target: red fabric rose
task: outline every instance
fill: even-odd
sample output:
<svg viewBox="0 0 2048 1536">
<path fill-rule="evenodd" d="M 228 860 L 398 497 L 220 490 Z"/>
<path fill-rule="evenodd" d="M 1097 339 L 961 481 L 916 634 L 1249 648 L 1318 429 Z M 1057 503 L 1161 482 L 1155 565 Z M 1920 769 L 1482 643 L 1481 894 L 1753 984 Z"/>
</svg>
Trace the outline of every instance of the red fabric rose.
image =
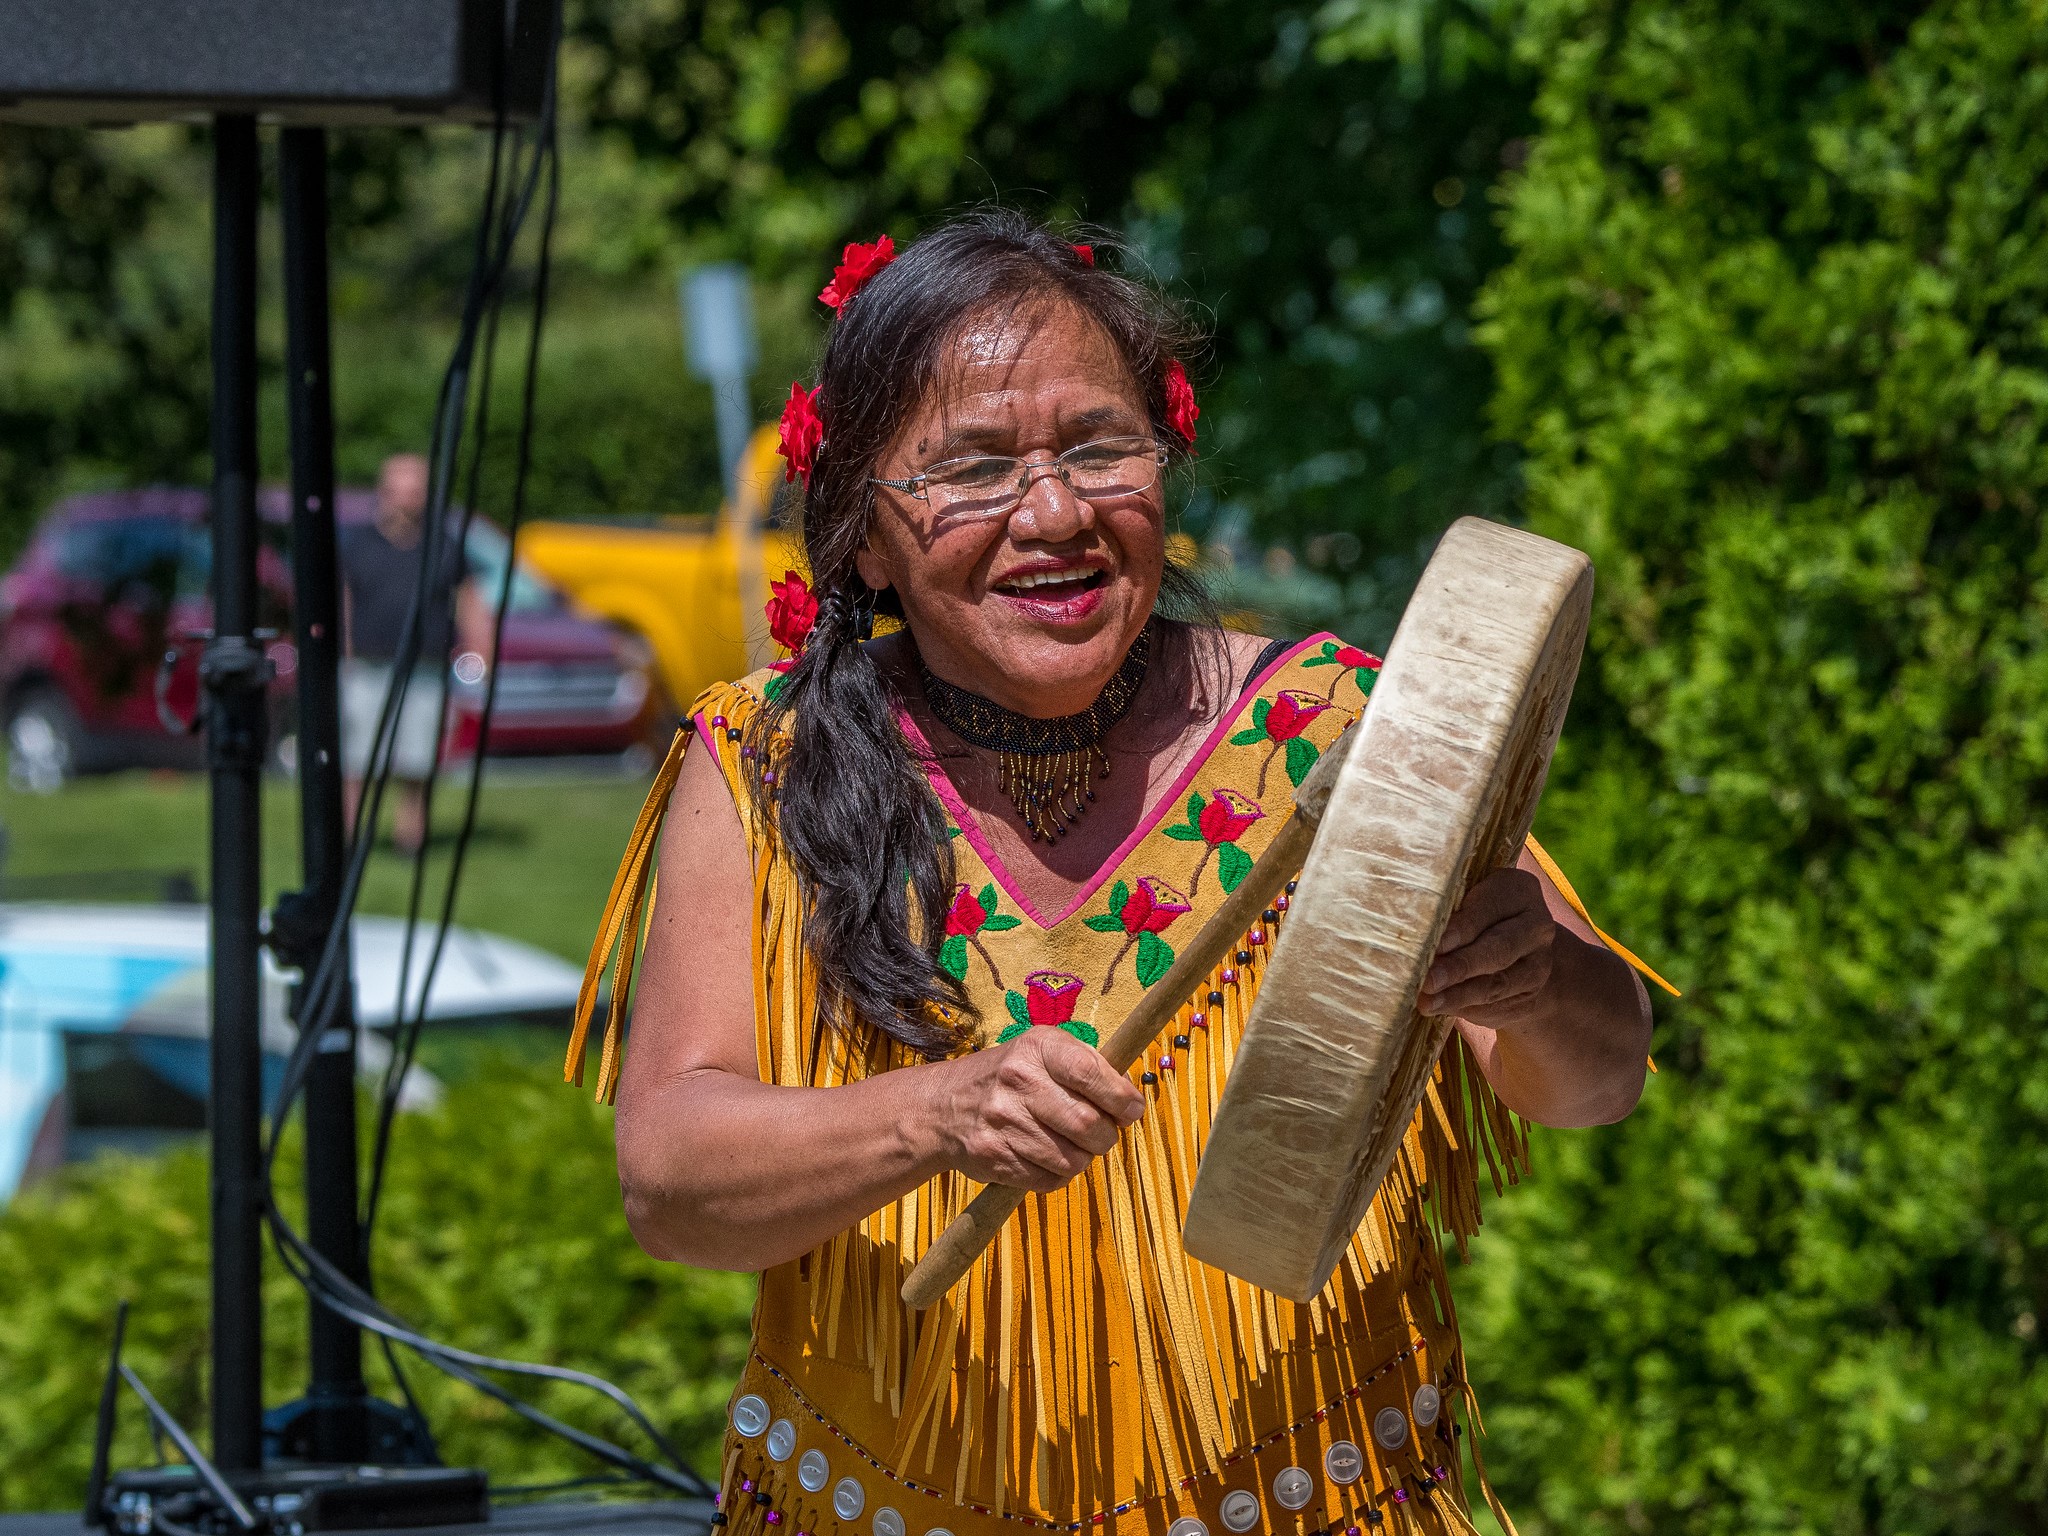
<svg viewBox="0 0 2048 1536">
<path fill-rule="evenodd" d="M 944 922 L 946 937 L 975 935 L 981 930 L 987 920 L 987 914 L 973 891 L 964 883 L 957 887 L 955 898 Z"/>
<path fill-rule="evenodd" d="M 793 384 L 780 421 L 781 442 L 778 451 L 788 462 L 785 474 L 786 482 L 801 479 L 808 488 L 817 451 L 823 439 L 823 422 L 818 410 L 819 391 L 806 391 L 799 380 Z"/>
<path fill-rule="evenodd" d="M 1092 244 L 1076 243 L 1071 246 L 1075 254 L 1082 264 L 1091 268 L 1095 266 L 1095 259 Z"/>
<path fill-rule="evenodd" d="M 1025 980 L 1025 998 L 1027 1013 L 1032 1025 L 1057 1027 L 1068 1023 L 1072 1018 L 1085 984 L 1080 978 L 1066 973 L 1042 971 L 1030 974 Z"/>
<path fill-rule="evenodd" d="M 1189 443 L 1195 441 L 1195 424 L 1200 414 L 1192 388 L 1183 365 L 1177 358 L 1168 362 L 1165 381 L 1166 421 L 1171 429 Z"/>
<path fill-rule="evenodd" d="M 786 570 L 784 580 L 770 584 L 772 595 L 765 607 L 772 639 L 794 654 L 800 654 L 816 621 L 819 605 L 817 599 L 801 575 Z"/>
<path fill-rule="evenodd" d="M 1125 901 L 1118 917 L 1126 933 L 1133 935 L 1143 932 L 1159 933 L 1192 908 L 1190 902 L 1171 886 L 1153 876 L 1140 879 Z"/>
<path fill-rule="evenodd" d="M 871 277 L 895 259 L 896 252 L 892 239 L 885 234 L 872 243 L 850 243 L 844 247 L 841 262 L 835 269 L 832 280 L 818 295 L 819 299 L 838 313 Z"/>
<path fill-rule="evenodd" d="M 1375 671 L 1379 670 L 1382 664 L 1381 659 L 1354 647 L 1341 645 L 1336 651 L 1333 658 L 1338 665 L 1347 668 L 1363 668 Z"/>
<path fill-rule="evenodd" d="M 1265 732 L 1274 742 L 1285 742 L 1300 736 L 1313 720 L 1331 706 L 1329 701 L 1315 694 L 1296 690 L 1285 690 L 1273 702 L 1266 717 Z"/>
<path fill-rule="evenodd" d="M 1257 802 L 1230 789 L 1218 789 L 1199 815 L 1198 826 L 1205 841 L 1212 845 L 1234 842 L 1256 821 L 1263 818 L 1264 812 Z"/>
</svg>

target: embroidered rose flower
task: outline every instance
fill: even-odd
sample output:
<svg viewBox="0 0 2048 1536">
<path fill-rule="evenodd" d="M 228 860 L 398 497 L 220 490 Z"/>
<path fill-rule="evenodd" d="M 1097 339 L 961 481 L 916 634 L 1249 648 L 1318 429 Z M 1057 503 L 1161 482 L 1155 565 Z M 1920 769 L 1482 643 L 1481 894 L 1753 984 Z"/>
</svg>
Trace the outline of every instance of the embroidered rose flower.
<svg viewBox="0 0 2048 1536">
<path fill-rule="evenodd" d="M 1267 712 L 1263 727 L 1264 733 L 1271 741 L 1282 743 L 1291 741 L 1300 736 L 1318 716 L 1331 707 L 1330 701 L 1318 695 L 1298 690 L 1283 690 Z"/>
<path fill-rule="evenodd" d="M 946 918 L 945 933 L 947 937 L 974 935 L 982 929 L 988 915 L 969 886 L 962 884 L 957 887 L 955 898 Z"/>
<path fill-rule="evenodd" d="M 1195 425 L 1200 413 L 1184 366 L 1177 358 L 1168 362 L 1165 379 L 1166 422 L 1168 427 L 1190 444 L 1195 440 Z"/>
<path fill-rule="evenodd" d="M 1083 918 L 1083 925 L 1094 931 L 1108 933 L 1122 932 L 1126 938 L 1109 968 L 1102 990 L 1110 991 L 1123 958 L 1135 948 L 1137 974 L 1141 984 L 1148 987 L 1173 963 L 1174 951 L 1159 935 L 1192 908 L 1189 899 L 1163 880 L 1151 876 L 1140 878 L 1135 887 L 1119 879 L 1110 890 L 1105 911 Z"/>
<path fill-rule="evenodd" d="M 1190 901 L 1157 877 L 1144 877 L 1132 888 L 1117 914 L 1122 927 L 1127 934 L 1136 935 L 1141 933 L 1158 934 L 1191 909 Z"/>
<path fill-rule="evenodd" d="M 1025 1000 L 1028 1017 L 1033 1026 L 1061 1026 L 1071 1020 L 1085 986 L 1081 979 L 1070 974 L 1050 971 L 1041 971 L 1027 975 L 1025 983 Z"/>
<path fill-rule="evenodd" d="M 1006 993 L 1005 1002 L 1012 1021 L 998 1037 L 998 1043 L 1008 1042 L 1034 1027 L 1058 1028 L 1091 1046 L 1098 1044 L 1099 1037 L 1092 1026 L 1072 1018 L 1086 985 L 1079 977 L 1064 972 L 1040 971 L 1027 975 L 1023 992 L 1012 990 Z"/>
<path fill-rule="evenodd" d="M 1021 918 L 999 912 L 999 900 L 995 885 L 990 881 L 977 892 L 964 884 L 959 885 L 947 914 L 938 958 L 940 969 L 957 981 L 966 981 L 970 948 L 982 955 L 997 986 L 1003 985 L 993 958 L 980 942 L 981 935 L 1005 932 L 1020 926 Z"/>
<path fill-rule="evenodd" d="M 793 384 L 780 419 L 781 440 L 778 451 L 788 462 L 785 472 L 785 481 L 801 480 L 807 488 L 811 478 L 817 451 L 823 440 L 823 421 L 818 409 L 819 392 L 806 390 L 799 380 Z"/>
<path fill-rule="evenodd" d="M 1189 796 L 1183 822 L 1161 828 L 1164 835 L 1181 842 L 1200 842 L 1205 845 L 1190 877 L 1188 889 L 1191 901 L 1199 890 L 1200 881 L 1212 858 L 1217 861 L 1219 878 L 1226 893 L 1234 890 L 1254 862 L 1236 841 L 1266 814 L 1256 800 L 1230 788 L 1218 788 L 1210 799 L 1197 792 Z"/>
<path fill-rule="evenodd" d="M 1257 802 L 1231 789 L 1219 788 L 1214 797 L 1200 811 L 1196 823 L 1205 841 L 1211 845 L 1234 842 L 1253 824 L 1263 818 L 1264 812 Z"/>
<path fill-rule="evenodd" d="M 851 300 L 866 282 L 895 259 L 896 251 L 892 240 L 886 233 L 871 243 L 850 243 L 844 247 L 840 264 L 836 267 L 831 281 L 817 296 L 837 313 Z"/>
<path fill-rule="evenodd" d="M 1304 668 L 1332 666 L 1348 671 L 1361 695 L 1369 695 L 1382 665 L 1381 659 L 1359 648 L 1332 640 L 1323 642 L 1318 654 L 1303 661 Z"/>
<path fill-rule="evenodd" d="M 1259 775 L 1255 793 L 1264 794 L 1267 768 L 1276 752 L 1282 754 L 1290 782 L 1298 789 L 1321 755 L 1321 750 L 1304 732 L 1322 714 L 1333 707 L 1332 700 L 1318 693 L 1289 688 L 1270 700 L 1262 698 L 1253 703 L 1251 723 L 1228 738 L 1231 745 L 1244 746 L 1266 743 L 1270 750 Z"/>
<path fill-rule="evenodd" d="M 801 653 L 816 621 L 819 605 L 816 597 L 802 576 L 788 569 L 782 581 L 769 584 L 772 595 L 765 608 L 772 638 L 794 655 Z"/>
</svg>

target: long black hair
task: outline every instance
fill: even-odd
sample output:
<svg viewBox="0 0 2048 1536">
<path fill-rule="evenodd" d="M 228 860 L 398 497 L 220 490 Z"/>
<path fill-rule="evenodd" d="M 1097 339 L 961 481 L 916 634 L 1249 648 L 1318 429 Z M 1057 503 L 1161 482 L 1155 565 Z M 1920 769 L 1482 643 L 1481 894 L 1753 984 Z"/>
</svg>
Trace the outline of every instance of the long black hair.
<svg viewBox="0 0 2048 1536">
<path fill-rule="evenodd" d="M 1153 289 L 1097 261 L 1119 250 L 1111 235 L 1059 233 L 1011 210 L 991 206 L 957 217 L 919 239 L 863 285 L 834 321 L 817 374 L 818 406 L 825 427 L 803 503 L 804 542 L 820 610 L 807 644 L 754 724 L 753 802 L 774 823 L 809 908 L 805 930 L 807 962 L 815 968 L 819 1023 L 871 1025 L 926 1055 L 943 1056 L 959 1039 L 946 1020 L 966 1006 L 961 989 L 936 964 L 956 876 L 942 808 L 897 722 L 897 699 L 864 645 L 875 609 L 900 614 L 893 591 L 871 594 L 854 568 L 874 511 L 874 465 L 936 382 L 950 343 L 978 315 L 1049 300 L 1070 303 L 1098 322 L 1143 390 L 1157 439 L 1178 454 L 1188 447 L 1167 425 L 1167 373 L 1195 346 L 1196 334 L 1177 308 Z M 1168 604 L 1203 609 L 1191 578 L 1169 566 L 1164 591 Z M 1087 256 L 1073 242 L 1093 238 Z"/>
</svg>

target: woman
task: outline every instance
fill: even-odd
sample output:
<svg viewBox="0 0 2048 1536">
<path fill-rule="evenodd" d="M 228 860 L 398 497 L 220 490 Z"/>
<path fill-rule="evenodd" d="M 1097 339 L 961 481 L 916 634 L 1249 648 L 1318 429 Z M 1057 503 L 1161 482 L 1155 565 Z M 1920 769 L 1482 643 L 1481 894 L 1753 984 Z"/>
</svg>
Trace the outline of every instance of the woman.
<svg viewBox="0 0 2048 1536">
<path fill-rule="evenodd" d="M 1426 1115 L 1322 1299 L 1297 1308 L 1186 1259 L 1178 1237 L 1194 1159 L 1264 963 L 1264 929 L 1184 1005 L 1133 1081 L 1092 1050 L 1270 840 L 1307 765 L 1365 705 L 1376 662 L 1326 636 L 1282 646 L 1187 619 L 1189 584 L 1167 563 L 1163 467 L 1193 448 L 1184 331 L 1156 297 L 1021 216 L 990 211 L 954 222 L 905 251 L 853 246 L 824 298 L 838 309 L 814 393 L 793 388 L 784 444 L 801 479 L 817 615 L 793 665 L 706 692 L 643 813 L 586 981 L 586 1008 L 615 942 L 614 997 L 629 987 L 643 873 L 670 788 L 629 1054 L 609 1034 L 599 1088 L 617 1087 L 619 1172 L 633 1233 L 655 1257 L 763 1274 L 752 1355 L 732 1407 L 720 1517 L 735 1528 L 986 1536 L 1027 1527 L 1172 1533 L 1468 1528 L 1456 1423 L 1471 1408 L 1435 1223 L 1475 1227 L 1478 1166 L 1518 1172 L 1524 1147 L 1510 1113 L 1565 1127 L 1619 1119 L 1639 1095 L 1649 1022 L 1642 986 L 1528 860 L 1479 883 L 1450 924 L 1423 1005 L 1460 1021 L 1438 1072 L 1444 1115 Z M 902 1276 L 984 1181 L 1038 1191 L 945 1304 L 915 1315 L 897 1300 Z M 797 640 L 804 598 L 783 594 L 778 624 Z M 899 632 L 868 639 L 876 609 L 901 617 Z"/>
</svg>

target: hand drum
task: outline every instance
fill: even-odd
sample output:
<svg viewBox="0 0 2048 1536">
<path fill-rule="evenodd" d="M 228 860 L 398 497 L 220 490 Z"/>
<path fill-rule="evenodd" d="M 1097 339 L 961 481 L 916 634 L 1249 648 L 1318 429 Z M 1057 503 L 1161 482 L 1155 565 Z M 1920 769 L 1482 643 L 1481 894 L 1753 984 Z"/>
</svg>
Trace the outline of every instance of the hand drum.
<svg viewBox="0 0 2048 1536">
<path fill-rule="evenodd" d="M 1188 1253 L 1274 1293 L 1304 1302 L 1321 1290 L 1392 1163 L 1451 1027 L 1450 1019 L 1419 1017 L 1415 1001 L 1448 919 L 1473 881 L 1515 860 L 1531 822 L 1567 709 L 1586 633 L 1592 585 L 1591 563 L 1579 551 L 1500 525 L 1464 518 L 1445 534 L 1403 617 L 1322 817 L 1219 1103 L 1183 1228 Z"/>
</svg>

